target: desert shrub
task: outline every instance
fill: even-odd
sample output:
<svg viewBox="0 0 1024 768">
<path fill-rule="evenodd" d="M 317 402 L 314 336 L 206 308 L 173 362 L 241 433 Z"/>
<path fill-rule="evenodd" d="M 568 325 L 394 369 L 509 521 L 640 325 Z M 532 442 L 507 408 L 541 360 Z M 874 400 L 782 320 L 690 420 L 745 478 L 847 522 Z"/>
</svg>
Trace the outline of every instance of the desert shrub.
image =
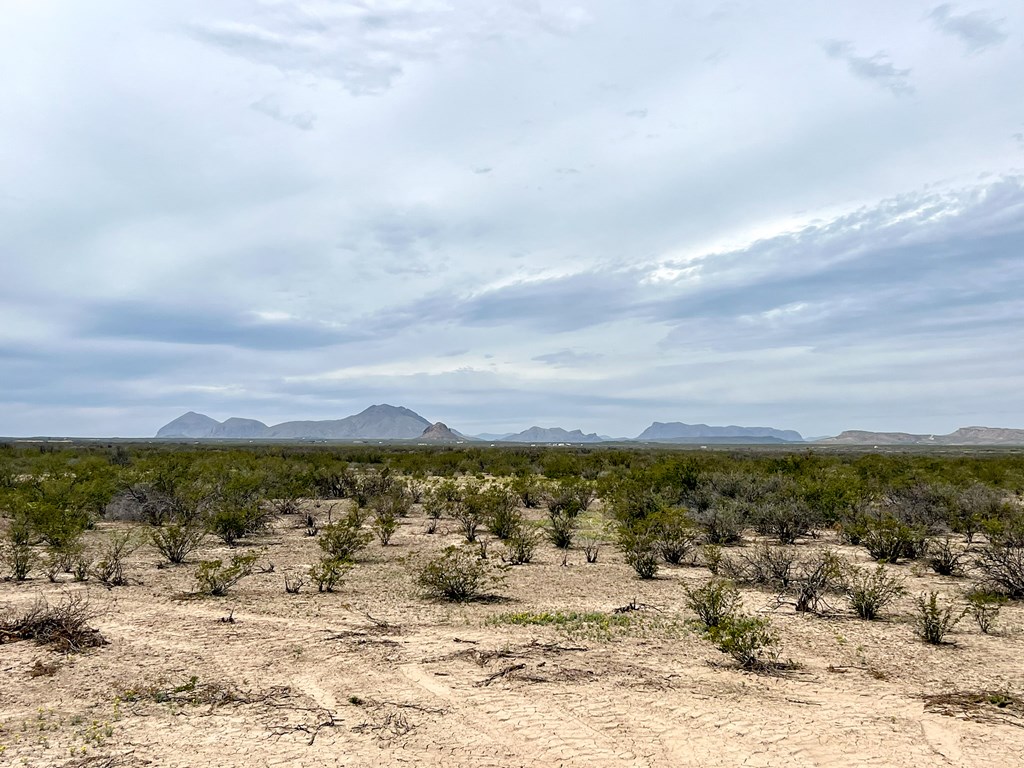
<svg viewBox="0 0 1024 768">
<path fill-rule="evenodd" d="M 487 499 L 478 486 L 474 485 L 463 490 L 461 498 L 454 502 L 451 508 L 451 515 L 459 525 L 467 543 L 475 542 L 478 529 L 484 524 L 487 511 Z"/>
<path fill-rule="evenodd" d="M 20 613 L 10 609 L 0 616 L 0 644 L 20 640 L 33 640 L 41 645 L 48 645 L 61 652 L 75 652 L 106 644 L 105 640 L 97 630 L 88 625 L 97 615 L 90 607 L 87 596 L 80 593 L 64 594 L 60 603 L 53 606 L 40 597 L 32 607 Z"/>
<path fill-rule="evenodd" d="M 487 527 L 496 538 L 504 540 L 514 533 L 523 523 L 523 518 L 518 509 L 518 498 L 512 491 L 503 486 L 495 486 L 479 493 L 478 501 L 482 506 L 482 516 Z"/>
<path fill-rule="evenodd" d="M 465 549 L 456 547 L 447 547 L 440 556 L 429 561 L 418 573 L 416 580 L 420 587 L 427 596 L 452 602 L 460 602 L 474 599 L 495 582 L 485 561 Z"/>
<path fill-rule="evenodd" d="M 967 609 L 956 613 L 951 605 L 943 607 L 939 604 L 937 592 L 933 591 L 925 595 L 918 596 L 915 602 L 916 612 L 914 618 L 914 627 L 916 634 L 928 643 L 937 645 L 943 643 L 945 637 L 956 625 L 964 615 Z"/>
<path fill-rule="evenodd" d="M 529 475 L 519 477 L 514 480 L 511 487 L 514 493 L 518 495 L 519 499 L 523 506 L 529 509 L 539 508 L 544 501 L 545 497 L 545 485 L 535 476 Z"/>
<path fill-rule="evenodd" d="M 306 577 L 300 573 L 285 572 L 284 577 L 284 584 L 286 593 L 291 594 L 298 594 L 306 582 Z"/>
<path fill-rule="evenodd" d="M 923 551 L 926 539 L 923 532 L 912 528 L 894 517 L 885 516 L 878 518 L 869 518 L 864 521 L 865 528 L 860 541 L 875 561 L 895 564 L 902 559 L 912 559 Z"/>
<path fill-rule="evenodd" d="M 244 578 L 250 576 L 254 571 L 256 562 L 260 559 L 262 553 L 256 552 L 236 554 L 232 556 L 230 564 L 225 566 L 221 559 L 202 561 L 198 565 L 195 575 L 198 593 L 214 596 L 224 596 L 234 586 Z"/>
<path fill-rule="evenodd" d="M 793 580 L 797 554 L 793 547 L 774 547 L 765 542 L 757 543 L 749 552 L 742 552 L 722 560 L 721 571 L 725 576 L 738 583 L 769 586 L 787 590 Z"/>
<path fill-rule="evenodd" d="M 577 517 L 588 509 L 595 496 L 593 485 L 584 480 L 573 478 L 571 479 L 563 479 L 550 488 L 546 501 L 549 515 L 558 515 L 571 518 Z"/>
<path fill-rule="evenodd" d="M 268 514 L 257 504 L 251 503 L 246 505 L 224 504 L 217 504 L 207 517 L 207 530 L 229 546 L 234 546 L 238 540 L 265 530 L 268 523 Z"/>
<path fill-rule="evenodd" d="M 1024 512 L 1007 504 L 1000 513 L 984 520 L 982 527 L 990 543 L 998 546 L 1024 548 Z"/>
<path fill-rule="evenodd" d="M 664 510 L 652 518 L 657 537 L 657 548 L 665 561 L 674 565 L 679 565 L 700 539 L 699 530 L 683 508 L 675 507 Z"/>
<path fill-rule="evenodd" d="M 583 539 L 581 547 L 585 555 L 586 562 L 590 564 L 596 563 L 600 554 L 601 543 L 598 539 L 588 536 Z"/>
<path fill-rule="evenodd" d="M 826 551 L 815 557 L 801 561 L 797 566 L 792 582 L 793 588 L 796 594 L 795 607 L 796 612 L 821 613 L 830 609 L 825 599 L 831 594 L 838 592 L 842 589 L 844 561 L 832 551 Z"/>
<path fill-rule="evenodd" d="M 1002 545 L 990 545 L 977 554 L 975 566 L 981 573 L 984 586 L 991 591 L 1002 594 L 1011 599 L 1024 599 L 1024 547 L 1013 547 Z"/>
<path fill-rule="evenodd" d="M 659 555 L 657 545 L 657 537 L 651 529 L 636 525 L 632 526 L 622 525 L 617 532 L 616 541 L 617 546 L 623 554 L 625 562 L 632 567 L 640 578 L 646 580 L 655 578 L 659 567 Z"/>
<path fill-rule="evenodd" d="M 883 610 L 897 598 L 905 593 L 904 579 L 888 574 L 884 565 L 880 564 L 873 569 L 850 566 L 845 570 L 843 586 L 849 603 L 859 617 L 866 620 L 873 620 L 878 618 Z"/>
<path fill-rule="evenodd" d="M 948 536 L 940 540 L 930 540 L 926 551 L 928 564 L 935 573 L 945 576 L 959 576 L 963 574 L 963 562 L 967 555 L 967 550 L 962 547 L 955 547 Z"/>
<path fill-rule="evenodd" d="M 777 499 L 768 501 L 759 506 L 753 514 L 753 522 L 757 531 L 763 535 L 776 537 L 783 544 L 792 544 L 799 538 L 809 535 L 817 521 L 810 508 L 800 500 L 792 499 Z"/>
<path fill-rule="evenodd" d="M 552 544 L 557 548 L 567 550 L 572 546 L 578 525 L 578 517 L 565 511 L 558 512 L 549 510 L 549 523 L 547 529 L 548 536 Z"/>
<path fill-rule="evenodd" d="M 737 500 L 726 498 L 719 498 L 706 508 L 692 511 L 693 519 L 703 528 L 706 541 L 711 544 L 720 545 L 734 544 L 740 542 L 747 523 L 746 507 Z"/>
<path fill-rule="evenodd" d="M 759 669 L 772 666 L 776 662 L 778 638 L 771 629 L 771 622 L 767 619 L 742 614 L 728 615 L 715 626 L 707 630 L 708 637 L 716 644 L 720 651 L 729 655 L 744 669 Z"/>
<path fill-rule="evenodd" d="M 502 560 L 511 565 L 527 564 L 532 560 L 538 541 L 537 532 L 531 527 L 524 523 L 505 539 L 504 550 L 501 555 Z"/>
<path fill-rule="evenodd" d="M 413 502 L 410 494 L 404 485 L 396 485 L 387 492 L 371 497 L 367 506 L 375 517 L 381 516 L 398 519 L 408 517 Z"/>
<path fill-rule="evenodd" d="M 398 519 L 394 511 L 387 507 L 377 508 L 375 512 L 371 528 L 383 547 L 387 546 L 399 526 Z"/>
<path fill-rule="evenodd" d="M 980 630 L 983 634 L 990 634 L 1003 604 L 1007 602 L 1007 598 L 1000 594 L 988 592 L 984 590 L 974 590 L 967 594 L 968 610 L 973 617 Z"/>
<path fill-rule="evenodd" d="M 155 549 L 171 564 L 182 564 L 188 556 L 199 548 L 205 538 L 206 532 L 198 526 L 190 523 L 171 523 L 163 527 L 156 528 L 150 531 L 150 539 Z"/>
<path fill-rule="evenodd" d="M 330 559 L 351 562 L 359 552 L 366 547 L 373 535 L 364 530 L 358 515 L 350 513 L 337 522 L 323 527 L 318 542 L 325 555 Z"/>
<path fill-rule="evenodd" d="M 723 550 L 721 546 L 716 544 L 706 544 L 701 547 L 701 560 L 711 573 L 713 575 L 717 576 L 721 568 L 724 556 Z"/>
<path fill-rule="evenodd" d="M 318 592 L 332 592 L 340 583 L 348 571 L 352 567 L 350 562 L 325 554 L 310 570 L 310 579 L 316 584 Z"/>
<path fill-rule="evenodd" d="M 0 559 L 7 566 L 11 573 L 11 577 L 16 581 L 25 581 L 39 560 L 29 544 L 9 541 L 3 543 L 0 553 Z"/>
<path fill-rule="evenodd" d="M 718 626 L 738 611 L 740 606 L 740 596 L 734 585 L 729 581 L 721 579 L 713 579 L 697 587 L 684 586 L 687 607 L 695 613 L 704 629 L 710 629 Z"/>
<path fill-rule="evenodd" d="M 113 533 L 106 542 L 92 571 L 92 575 L 105 585 L 110 587 L 127 585 L 128 581 L 125 571 L 125 559 L 139 546 L 131 531 Z"/>
<path fill-rule="evenodd" d="M 998 491 L 982 483 L 976 483 L 960 492 L 954 501 L 950 524 L 952 530 L 964 536 L 968 544 L 972 543 L 975 536 L 984 529 L 986 522 L 1000 519 L 1005 516 L 1007 507 Z"/>
</svg>

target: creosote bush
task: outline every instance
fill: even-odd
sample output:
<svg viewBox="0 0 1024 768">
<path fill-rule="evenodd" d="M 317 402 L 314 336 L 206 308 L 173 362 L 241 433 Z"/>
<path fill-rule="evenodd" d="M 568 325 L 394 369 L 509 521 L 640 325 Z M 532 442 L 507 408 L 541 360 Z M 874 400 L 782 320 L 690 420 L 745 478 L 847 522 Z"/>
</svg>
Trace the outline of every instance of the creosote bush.
<svg viewBox="0 0 1024 768">
<path fill-rule="evenodd" d="M 114 532 L 107 541 L 102 550 L 98 560 L 92 570 L 92 575 L 108 587 L 123 586 L 129 582 L 125 571 L 126 559 L 139 546 L 131 531 Z"/>
<path fill-rule="evenodd" d="M 10 569 L 11 577 L 16 581 L 25 581 L 37 563 L 38 559 L 34 551 L 28 544 L 17 542 L 5 542 L 0 549 L 0 560 Z"/>
<path fill-rule="evenodd" d="M 950 538 L 946 537 L 940 541 L 930 541 L 926 549 L 928 566 L 936 573 L 945 576 L 959 576 L 963 574 L 963 562 L 967 555 L 967 549 L 953 545 Z"/>
<path fill-rule="evenodd" d="M 530 563 L 534 555 L 539 536 L 535 529 L 524 522 L 508 536 L 504 542 L 501 557 L 502 561 L 510 565 L 520 565 Z"/>
<path fill-rule="evenodd" d="M 736 614 L 741 605 L 739 592 L 731 582 L 721 579 L 713 579 L 697 587 L 686 586 L 684 590 L 686 595 L 686 606 L 696 614 L 704 630 L 716 627 L 728 618 Z"/>
<path fill-rule="evenodd" d="M 741 614 L 735 614 L 726 617 L 717 625 L 708 629 L 707 634 L 710 640 L 716 644 L 720 651 L 729 655 L 744 669 L 764 669 L 774 666 L 777 661 L 777 652 L 778 638 L 771 628 L 770 619 Z"/>
<path fill-rule="evenodd" d="M 452 602 L 460 602 L 472 600 L 482 596 L 483 592 L 498 582 L 485 561 L 466 549 L 451 546 L 446 548 L 440 556 L 431 560 L 419 571 L 416 580 L 420 587 L 427 596 Z"/>
<path fill-rule="evenodd" d="M 172 523 L 163 527 L 153 529 L 150 533 L 151 542 L 156 550 L 171 564 L 179 564 L 184 563 L 187 557 L 201 546 L 206 534 L 203 529 L 196 525 L 188 523 Z"/>
<path fill-rule="evenodd" d="M 366 547 L 372 537 L 371 533 L 363 529 L 361 517 L 357 512 L 351 512 L 336 523 L 329 524 L 322 528 L 318 541 L 319 545 L 327 557 L 345 562 L 349 562 L 355 559 L 356 555 Z"/>
<path fill-rule="evenodd" d="M 1003 604 L 1007 603 L 1007 598 L 1000 594 L 988 592 L 984 590 L 974 590 L 967 594 L 968 611 L 973 617 L 980 631 L 984 634 L 991 634 Z"/>
<path fill-rule="evenodd" d="M 937 592 L 932 591 L 925 595 L 919 595 L 915 602 L 914 630 L 926 643 L 937 645 L 944 643 L 946 635 L 951 631 L 965 614 L 967 609 L 955 612 L 952 606 L 948 605 L 944 607 L 940 605 Z"/>
<path fill-rule="evenodd" d="M 990 545 L 979 553 L 975 562 L 976 568 L 981 572 L 985 588 L 1011 599 L 1024 599 L 1024 547 L 1018 547 L 1002 545 Z"/>
<path fill-rule="evenodd" d="M 225 566 L 221 559 L 201 561 L 198 566 L 195 576 L 198 593 L 214 596 L 224 596 L 234 586 L 244 578 L 250 576 L 254 571 L 255 565 L 263 554 L 258 552 L 232 555 L 230 564 Z"/>
<path fill-rule="evenodd" d="M 351 563 L 338 558 L 334 558 L 325 554 L 310 570 L 310 578 L 317 587 L 318 592 L 333 592 L 340 584 L 344 577 L 352 567 Z"/>
<path fill-rule="evenodd" d="M 867 620 L 876 620 L 883 610 L 897 598 L 906 592 L 903 579 L 889 574 L 884 565 L 880 564 L 873 569 L 868 569 L 849 565 L 844 576 L 844 588 L 849 603 L 860 618 Z"/>
</svg>

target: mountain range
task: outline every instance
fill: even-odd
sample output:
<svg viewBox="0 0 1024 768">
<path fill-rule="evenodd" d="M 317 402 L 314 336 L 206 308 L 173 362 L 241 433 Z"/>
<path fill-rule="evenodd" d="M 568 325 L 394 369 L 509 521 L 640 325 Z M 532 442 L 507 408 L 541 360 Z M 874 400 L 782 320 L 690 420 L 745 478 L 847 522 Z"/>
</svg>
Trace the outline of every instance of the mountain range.
<svg viewBox="0 0 1024 768">
<path fill-rule="evenodd" d="M 474 441 L 537 444 L 571 443 L 584 444 L 607 442 L 644 442 L 676 444 L 789 444 L 806 442 L 799 432 L 768 427 L 714 426 L 676 422 L 654 422 L 635 438 L 615 438 L 558 427 L 534 426 L 517 433 L 484 433 L 471 438 L 439 422 L 433 423 L 410 409 L 386 404 L 372 405 L 358 414 L 335 420 L 309 421 L 291 421 L 269 426 L 260 421 L 236 417 L 220 422 L 203 414 L 190 411 L 157 430 L 156 438 L 193 439 L 382 440 L 419 440 L 443 443 Z M 947 435 L 926 435 L 894 432 L 846 431 L 836 436 L 816 439 L 813 443 L 831 445 L 965 445 L 1024 445 L 1024 430 L 973 426 L 961 428 Z"/>
</svg>

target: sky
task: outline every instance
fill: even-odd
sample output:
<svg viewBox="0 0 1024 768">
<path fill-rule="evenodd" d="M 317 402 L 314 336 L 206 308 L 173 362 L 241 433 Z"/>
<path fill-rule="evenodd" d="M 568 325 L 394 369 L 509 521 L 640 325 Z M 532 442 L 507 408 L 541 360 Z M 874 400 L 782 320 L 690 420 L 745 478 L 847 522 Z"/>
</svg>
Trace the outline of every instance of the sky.
<svg viewBox="0 0 1024 768">
<path fill-rule="evenodd" d="M 0 54 L 0 435 L 146 436 L 186 410 L 264 420 L 342 418 L 375 403 L 399 404 L 467 433 L 517 431 L 535 424 L 633 437 L 653 421 L 771 426 L 817 436 L 857 429 L 944 433 L 963 425 L 1024 426 L 1024 4 L 1010 0 L 947 4 L 909 0 L 733 2 L 482 0 L 175 0 L 1 0 Z"/>
</svg>

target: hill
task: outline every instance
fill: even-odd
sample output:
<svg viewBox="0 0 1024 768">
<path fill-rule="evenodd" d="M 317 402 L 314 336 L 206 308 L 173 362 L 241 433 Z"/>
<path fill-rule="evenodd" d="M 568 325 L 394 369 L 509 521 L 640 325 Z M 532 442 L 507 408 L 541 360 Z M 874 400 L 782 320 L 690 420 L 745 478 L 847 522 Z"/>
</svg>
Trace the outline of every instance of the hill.
<svg viewBox="0 0 1024 768">
<path fill-rule="evenodd" d="M 534 426 L 521 432 L 504 436 L 501 440 L 505 442 L 526 443 L 590 443 L 603 442 L 602 438 L 595 433 L 585 434 L 579 429 L 568 431 L 560 427 L 546 428 Z"/>
<path fill-rule="evenodd" d="M 357 414 L 336 420 L 308 421 L 292 421 L 270 426 L 252 419 L 230 418 L 221 423 L 203 414 L 189 412 L 160 428 L 155 436 L 163 438 L 271 439 L 410 439 L 420 437 L 431 424 L 428 420 L 408 408 L 384 404 L 372 406 Z"/>
<path fill-rule="evenodd" d="M 975 446 L 1024 445 L 1024 429 L 1017 429 L 971 426 L 960 428 L 946 435 L 931 435 L 896 432 L 877 432 L 858 430 L 848 430 L 835 437 L 821 439 L 817 442 L 828 444 L 863 445 L 924 445 Z"/>
<path fill-rule="evenodd" d="M 766 427 L 710 426 L 703 424 L 694 425 L 678 422 L 663 423 L 655 422 L 634 439 L 638 441 L 652 442 L 695 443 L 711 441 L 716 442 L 730 442 L 733 438 L 737 442 L 748 443 L 803 442 L 803 438 L 798 432 L 791 430 L 780 430 Z"/>
</svg>

